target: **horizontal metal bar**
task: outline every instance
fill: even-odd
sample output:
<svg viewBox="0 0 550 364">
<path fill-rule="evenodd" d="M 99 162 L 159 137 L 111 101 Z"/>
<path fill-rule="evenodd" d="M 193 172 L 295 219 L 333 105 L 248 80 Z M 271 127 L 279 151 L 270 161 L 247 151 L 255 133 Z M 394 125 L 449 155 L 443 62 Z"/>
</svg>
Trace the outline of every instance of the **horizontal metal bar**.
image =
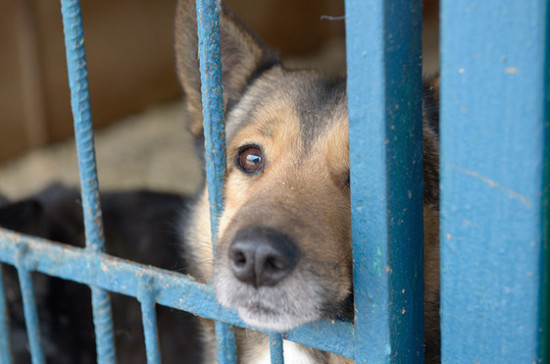
<svg viewBox="0 0 550 364">
<path fill-rule="evenodd" d="M 304 325 L 297 329 L 287 333 L 282 334 L 284 339 L 341 355 L 353 359 L 355 358 L 355 342 L 356 328 L 352 323 L 338 320 L 321 320 L 316 322 Z M 331 340 L 327 340 L 327 337 L 331 337 Z"/>
<path fill-rule="evenodd" d="M 155 290 L 155 301 L 159 304 L 186 311 L 203 318 L 218 320 L 237 326 L 250 328 L 241 320 L 236 312 L 224 309 L 217 303 L 213 288 L 195 281 L 192 277 L 169 271 L 131 262 L 104 254 L 95 255 L 82 248 L 73 247 L 13 232 L 0 228 L 0 262 L 15 265 L 16 247 L 23 246 L 26 253 L 23 257 L 33 270 L 64 279 L 95 286 L 114 292 L 136 297 L 138 296 L 139 283 L 145 276 L 152 280 L 151 289 Z M 291 341 L 352 358 L 354 354 L 354 325 L 348 322 L 324 320 L 306 325 L 300 328 L 284 334 L 283 337 Z M 331 335 L 336 339 L 330 341 L 325 338 Z"/>
</svg>

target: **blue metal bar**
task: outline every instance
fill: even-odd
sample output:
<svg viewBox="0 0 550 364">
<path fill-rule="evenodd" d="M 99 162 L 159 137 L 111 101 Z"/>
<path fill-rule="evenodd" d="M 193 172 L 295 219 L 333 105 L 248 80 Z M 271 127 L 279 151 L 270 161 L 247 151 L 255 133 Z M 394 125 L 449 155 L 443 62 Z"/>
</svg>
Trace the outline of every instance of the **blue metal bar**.
<svg viewBox="0 0 550 364">
<path fill-rule="evenodd" d="M 114 292 L 134 297 L 138 297 L 139 283 L 144 275 L 152 278 L 151 288 L 155 293 L 155 301 L 159 304 L 188 312 L 209 319 L 219 320 L 235 326 L 248 327 L 239 317 L 235 311 L 225 310 L 218 304 L 212 287 L 196 282 L 192 277 L 128 261 L 107 255 L 96 255 L 84 249 L 68 246 L 21 234 L 16 234 L 4 229 L 0 228 L 0 260 L 8 264 L 15 265 L 16 247 L 23 243 L 28 251 L 24 257 L 26 264 L 32 264 L 33 270 L 52 276 L 85 284 L 92 285 Z M 284 335 L 285 339 L 298 343 L 352 358 L 354 357 L 354 326 L 348 322 L 324 320 L 303 326 Z M 319 340 L 331 334 L 336 340 Z"/>
<path fill-rule="evenodd" d="M 223 191 L 224 179 L 226 170 L 225 149 L 225 130 L 223 108 L 224 110 L 221 69 L 221 56 L 219 34 L 219 2 L 215 0 L 197 0 L 196 4 L 197 14 L 198 44 L 201 78 L 201 87 L 207 167 L 206 169 L 210 204 L 211 226 L 213 244 L 216 244 L 218 219 L 223 209 L 224 200 Z"/>
<path fill-rule="evenodd" d="M 422 200 L 421 77 L 420 54 L 421 0 L 347 0 L 346 5 L 346 32 L 348 75 L 347 85 L 350 126 L 351 199 L 354 266 L 354 285 L 356 337 L 356 363 L 405 362 L 423 362 Z"/>
<path fill-rule="evenodd" d="M 549 128 L 547 75 L 549 67 L 548 1 L 530 0 L 502 0 L 497 3 L 443 0 L 441 14 L 441 81 L 441 279 L 442 361 L 449 363 L 483 362 L 536 363 L 541 361 L 542 261 L 549 248 L 543 246 L 543 170 L 549 168 L 550 160 L 543 158 Z"/>
<path fill-rule="evenodd" d="M 546 128 L 544 159 L 546 161 L 544 169 L 543 186 L 543 212 L 542 216 L 543 230 L 543 265 L 544 269 L 543 278 L 542 320 L 543 324 L 543 329 L 541 341 L 542 351 L 541 356 L 544 362 L 550 362 L 550 127 Z M 546 122 L 550 121 L 550 52 L 547 51 L 545 63 L 546 65 L 546 75 L 545 80 L 547 100 L 546 103 Z M 550 22 L 547 20 L 546 29 L 546 36 L 547 50 L 550 49 Z M 550 17 L 550 6 L 548 6 L 546 18 Z"/>
<path fill-rule="evenodd" d="M 41 364 L 45 362 L 41 344 L 41 337 L 39 328 L 38 317 L 35 298 L 32 279 L 31 275 L 27 267 L 29 266 L 25 258 L 27 251 L 25 244 L 18 244 L 15 250 L 15 259 L 23 303 L 24 313 L 28 339 L 30 347 L 31 359 L 33 364 Z"/>
<path fill-rule="evenodd" d="M 18 267 L 17 269 L 23 301 L 25 321 L 30 348 L 30 351 L 33 364 L 45 363 L 44 357 L 41 345 L 41 339 L 39 327 L 38 317 L 31 276 L 29 271 L 24 268 Z"/>
<path fill-rule="evenodd" d="M 355 356 L 356 342 L 355 344 L 356 326 L 349 322 L 320 320 L 316 322 L 301 326 L 300 328 L 283 334 L 284 339 L 341 355 L 355 360 Z M 332 337 L 334 340 L 327 340 L 327 337 Z"/>
<path fill-rule="evenodd" d="M 550 128 L 548 124 L 550 123 L 550 21 L 548 21 L 550 14 L 550 4 L 547 4 L 546 13 L 546 49 L 545 64 L 546 72 L 544 84 L 546 87 L 545 91 L 546 95 L 545 113 L 546 127 L 546 132 L 544 144 L 544 155 L 543 190 L 543 211 L 542 215 L 543 233 L 543 271 L 542 310 L 542 320 L 543 330 L 541 340 L 541 354 L 542 362 L 546 363 L 550 362 Z"/>
<path fill-rule="evenodd" d="M 223 185 L 226 167 L 225 152 L 225 128 L 223 116 L 223 100 L 219 22 L 220 2 L 215 0 L 197 0 L 196 4 L 197 16 L 198 43 L 201 77 L 201 87 L 207 168 L 206 168 L 210 206 L 212 241 L 214 250 L 217 236 L 218 218 L 223 210 Z M 216 334 L 218 349 L 218 363 L 237 363 L 236 346 L 236 338 L 234 329 L 224 323 L 216 322 Z"/>
<path fill-rule="evenodd" d="M 284 364 L 283 345 L 283 339 L 281 334 L 274 333 L 270 333 L 269 337 L 270 343 L 270 352 L 271 364 Z"/>
<path fill-rule="evenodd" d="M 86 63 L 80 5 L 78 0 L 61 0 L 68 73 L 71 92 L 71 104 L 73 113 L 76 144 L 79 167 L 86 241 L 87 249 L 96 253 L 102 253 L 104 249 L 104 239 L 100 204 L 92 123 L 90 107 Z M 97 287 L 91 287 L 98 362 L 105 363 L 115 363 L 115 354 L 111 309 L 108 293 L 103 291 Z"/>
<path fill-rule="evenodd" d="M 155 293 L 152 287 L 152 281 L 147 275 L 138 283 L 138 298 L 141 304 L 142 317 L 147 357 L 147 364 L 160 364 L 161 360 L 158 335 L 155 302 Z"/>
<path fill-rule="evenodd" d="M 86 60 L 79 0 L 61 0 L 62 10 L 69 81 L 71 92 L 71 104 L 73 113 L 76 144 L 77 148 L 82 195 L 82 199 L 85 229 L 87 244 L 93 251 L 104 252 L 104 240 L 100 207 L 93 132 L 89 96 Z"/>
<path fill-rule="evenodd" d="M 8 308 L 6 302 L 4 283 L 3 276 L 4 265 L 0 263 L 0 362 L 8 364 L 11 363 L 11 352 L 9 334 L 9 329 Z"/>
<path fill-rule="evenodd" d="M 217 346 L 217 363 L 237 363 L 236 342 L 236 328 L 228 324 L 221 321 L 216 321 L 215 325 L 215 329 Z"/>
<path fill-rule="evenodd" d="M 92 307 L 93 317 L 98 363 L 116 363 L 113 336 L 113 326 L 111 316 L 111 309 L 108 292 L 101 288 L 95 285 L 91 285 Z"/>
</svg>

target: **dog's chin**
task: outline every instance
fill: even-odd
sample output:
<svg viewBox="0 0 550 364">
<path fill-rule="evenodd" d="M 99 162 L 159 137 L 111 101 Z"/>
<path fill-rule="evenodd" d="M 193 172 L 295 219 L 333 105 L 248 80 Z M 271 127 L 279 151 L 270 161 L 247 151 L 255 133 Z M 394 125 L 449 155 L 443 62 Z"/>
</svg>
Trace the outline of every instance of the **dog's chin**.
<svg viewBox="0 0 550 364">
<path fill-rule="evenodd" d="M 244 322 L 252 327 L 262 330 L 281 332 L 289 331 L 304 324 L 318 320 L 320 317 L 313 314 L 298 316 L 282 312 L 278 312 L 267 308 L 261 307 L 259 304 L 251 307 L 238 307 L 237 311 Z"/>
<path fill-rule="evenodd" d="M 239 315 L 244 322 L 252 327 L 264 330 L 280 332 L 284 332 L 292 330 L 302 325 L 316 321 L 325 318 L 340 319 L 348 321 L 353 320 L 353 295 L 350 294 L 342 301 L 335 305 L 326 303 L 321 310 L 314 310 L 307 312 L 303 312 L 299 315 L 273 309 L 263 305 L 257 302 L 253 304 L 249 302 L 248 306 L 237 306 L 236 308 Z"/>
<path fill-rule="evenodd" d="M 278 332 L 291 330 L 301 325 L 321 319 L 324 314 L 327 294 L 319 285 L 311 284 L 311 279 L 304 279 L 303 275 L 287 278 L 283 283 L 273 287 L 262 287 L 256 288 L 238 281 L 232 275 L 222 271 L 215 272 L 213 283 L 218 301 L 223 307 L 237 310 L 241 318 L 246 324 L 258 329 Z"/>
</svg>

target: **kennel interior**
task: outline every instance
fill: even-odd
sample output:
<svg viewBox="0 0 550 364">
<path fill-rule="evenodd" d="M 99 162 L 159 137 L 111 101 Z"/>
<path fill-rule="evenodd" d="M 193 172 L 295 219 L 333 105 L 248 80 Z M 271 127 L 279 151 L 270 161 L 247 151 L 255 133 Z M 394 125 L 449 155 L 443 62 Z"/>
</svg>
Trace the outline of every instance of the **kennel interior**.
<svg viewBox="0 0 550 364">
<path fill-rule="evenodd" d="M 549 2 L 545 0 L 485 2 L 441 1 L 441 23 L 441 299 L 442 362 L 540 362 L 548 359 L 548 279 L 550 134 L 549 47 Z M 281 340 L 285 339 L 351 357 L 358 363 L 423 362 L 421 178 L 420 141 L 421 85 L 420 46 L 421 4 L 420 0 L 374 1 L 347 0 L 346 22 L 354 263 L 354 294 L 356 313 L 354 322 L 321 321 L 284 334 L 270 334 L 273 363 L 283 363 Z M 218 362 L 235 363 L 237 359 L 231 326 L 246 326 L 235 313 L 224 310 L 217 304 L 212 289 L 182 275 L 129 262 L 104 254 L 101 218 L 79 1 L 61 0 L 80 173 L 87 248 L 73 248 L 0 229 L 0 261 L 16 267 L 20 281 L 31 354 L 33 363 L 44 363 L 31 272 L 36 271 L 89 285 L 92 291 L 98 363 L 116 363 L 108 291 L 136 297 L 141 305 L 148 363 L 160 362 L 154 305 L 165 305 L 217 321 Z M 214 73 L 202 82 L 206 90 L 220 89 L 219 76 L 216 1 L 198 1 L 199 37 L 204 40 L 200 66 Z M 11 363 L 9 336 L 4 290 L 0 286 L 0 362 Z M 222 120 L 220 92 L 203 92 L 206 117 L 206 124 Z M 209 180 L 222 181 L 223 169 L 209 173 Z M 218 166 L 223 166 L 223 156 L 218 153 Z M 214 148 L 224 148 L 213 139 Z M 221 192 L 220 183 L 211 186 Z"/>
</svg>

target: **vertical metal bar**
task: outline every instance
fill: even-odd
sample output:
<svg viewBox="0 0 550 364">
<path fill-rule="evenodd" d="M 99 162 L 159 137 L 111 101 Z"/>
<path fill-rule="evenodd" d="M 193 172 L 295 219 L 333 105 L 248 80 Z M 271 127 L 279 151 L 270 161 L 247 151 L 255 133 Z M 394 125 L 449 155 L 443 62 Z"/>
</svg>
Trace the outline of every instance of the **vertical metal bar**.
<svg viewBox="0 0 550 364">
<path fill-rule="evenodd" d="M 210 203 L 212 238 L 214 247 L 217 235 L 218 218 L 223 209 L 223 184 L 226 166 L 225 153 L 225 127 L 223 117 L 223 96 L 221 70 L 221 58 L 219 28 L 219 22 L 220 2 L 215 0 L 197 0 L 196 4 L 198 32 L 198 43 L 201 77 L 201 86 L 206 154 L 207 164 L 206 170 Z M 218 349 L 218 363 L 237 363 L 235 331 L 228 325 L 216 321 L 216 333 Z"/>
<path fill-rule="evenodd" d="M 544 169 L 549 170 L 550 160 L 543 156 L 549 128 L 548 57 L 549 52 L 548 15 L 548 0 L 502 0 L 497 3 L 443 0 L 441 14 L 442 65 L 441 102 L 441 252 L 442 290 L 441 294 L 442 346 L 442 361 L 449 363 L 483 362 L 538 363 L 541 358 L 541 296 L 544 247 L 542 234 L 543 228 Z"/>
<path fill-rule="evenodd" d="M 216 321 L 215 329 L 217 345 L 217 362 L 223 364 L 237 363 L 236 344 L 236 329 L 232 326 L 219 321 Z"/>
<path fill-rule="evenodd" d="M 351 190 L 356 340 L 356 363 L 405 362 L 423 362 L 422 195 L 421 83 L 420 48 L 421 20 L 421 2 L 417 0 L 347 0 L 346 5 L 346 31 L 348 78 L 347 82 L 350 129 Z"/>
<path fill-rule="evenodd" d="M 93 132 L 90 106 L 86 63 L 80 5 L 78 0 L 61 0 L 69 82 L 71 93 L 71 103 L 74 120 L 75 135 L 79 167 L 86 239 L 86 246 L 89 251 L 98 254 L 104 252 L 104 240 L 99 195 Z M 101 289 L 92 286 L 92 298 L 98 362 L 105 363 L 115 363 L 115 354 L 111 313 L 111 308 L 108 293 Z M 95 260 L 91 257 L 90 264 L 95 264 Z"/>
<path fill-rule="evenodd" d="M 11 352 L 9 336 L 9 326 L 8 309 L 6 301 L 4 284 L 3 273 L 4 269 L 4 265 L 0 263 L 0 363 L 5 363 L 7 364 L 11 363 Z"/>
<path fill-rule="evenodd" d="M 205 144 L 208 162 L 207 167 L 208 190 L 210 199 L 211 225 L 213 240 L 217 238 L 217 226 L 219 214 L 223 211 L 223 183 L 226 170 L 225 151 L 225 128 L 223 116 L 223 96 L 221 72 L 221 56 L 219 36 L 219 9 L 215 0 L 197 0 L 198 43 L 201 77 L 201 87 L 204 123 Z"/>
<path fill-rule="evenodd" d="M 547 99 L 546 106 L 546 126 L 545 149 L 544 156 L 545 164 L 543 182 L 543 212 L 542 216 L 543 232 L 543 280 L 542 319 L 543 330 L 541 342 L 542 350 L 541 354 L 542 362 L 546 363 L 550 362 L 550 165 L 550 124 L 550 86 L 550 67 L 547 66 L 546 79 L 545 83 Z M 550 22 L 547 22 L 547 41 L 547 49 L 550 49 Z M 546 59 L 546 64 L 550 66 L 550 52 L 547 52 Z M 547 19 L 550 15 L 550 5 L 547 10 Z"/>
<path fill-rule="evenodd" d="M 543 210 L 542 214 L 543 234 L 543 269 L 542 310 L 542 320 L 541 357 L 543 363 L 550 363 L 550 21 L 548 21 L 550 14 L 550 1 L 547 0 L 546 15 L 546 48 L 545 65 L 546 71 L 544 85 L 546 85 L 545 92 L 546 97 L 545 108 L 545 120 L 546 132 L 544 144 L 544 162 L 545 160 L 543 175 Z"/>
<path fill-rule="evenodd" d="M 159 364 L 161 361 L 159 345 L 155 304 L 155 294 L 153 290 L 151 279 L 145 279 L 139 282 L 138 291 L 138 298 L 141 304 L 142 318 L 144 332 L 147 360 L 147 364 Z"/>
<path fill-rule="evenodd" d="M 31 275 L 30 272 L 21 266 L 17 266 L 17 270 L 19 279 L 23 302 L 25 320 L 31 355 L 32 363 L 37 364 L 45 362 L 41 344 L 41 339 L 39 327 L 38 317 L 35 299 Z"/>
<path fill-rule="evenodd" d="M 270 344 L 270 352 L 271 364 L 284 364 L 283 345 L 283 339 L 281 334 L 273 333 L 269 334 Z"/>
<path fill-rule="evenodd" d="M 30 347 L 31 359 L 33 364 L 41 364 L 45 362 L 43 352 L 41 345 L 41 339 L 39 327 L 38 316 L 32 280 L 31 274 L 27 268 L 27 263 L 25 260 L 26 246 L 22 244 L 18 244 L 16 247 L 16 265 L 20 286 L 23 303 L 24 312 L 27 334 Z"/>
<path fill-rule="evenodd" d="M 62 9 L 69 80 L 71 91 L 71 103 L 73 114 L 81 183 L 84 220 L 88 247 L 94 251 L 104 252 L 104 240 L 100 207 L 93 132 L 89 96 L 85 50 L 79 0 L 61 0 Z"/>
<path fill-rule="evenodd" d="M 94 328 L 96 344 L 97 359 L 98 363 L 115 363 L 116 361 L 113 334 L 113 327 L 111 315 L 111 307 L 108 292 L 96 286 L 90 286 L 92 298 L 92 305 Z"/>
</svg>

